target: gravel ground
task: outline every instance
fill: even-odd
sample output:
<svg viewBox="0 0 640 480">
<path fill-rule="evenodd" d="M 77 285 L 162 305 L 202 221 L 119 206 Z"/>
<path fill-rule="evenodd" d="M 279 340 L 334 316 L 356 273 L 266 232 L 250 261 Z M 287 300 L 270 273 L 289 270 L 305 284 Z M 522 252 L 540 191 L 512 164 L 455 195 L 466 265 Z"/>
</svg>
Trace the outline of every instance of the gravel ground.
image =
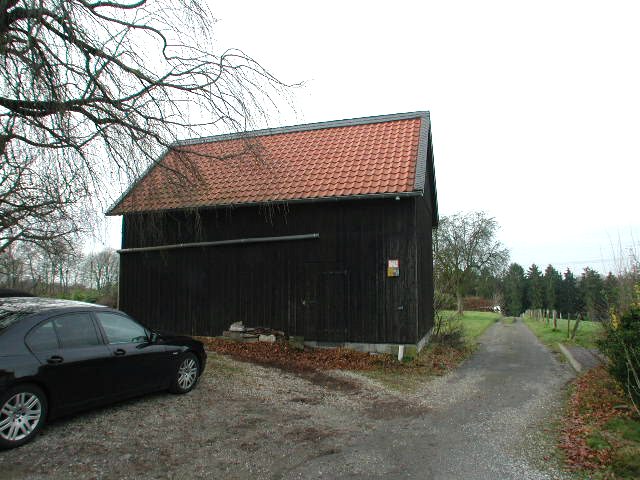
<svg viewBox="0 0 640 480">
<path fill-rule="evenodd" d="M 390 478 L 541 479 L 562 478 L 561 474 L 548 466 L 540 467 L 540 461 L 552 448 L 537 432 L 558 404 L 569 375 L 522 325 L 498 324 L 487 331 L 482 348 L 456 373 L 430 382 L 413 395 L 390 392 L 372 380 L 356 373 L 340 372 L 296 374 L 240 362 L 212 354 L 198 388 L 184 396 L 157 394 L 52 422 L 35 441 L 19 449 L 0 452 L 0 479 L 45 479 L 90 478 L 102 479 L 155 478 L 287 479 L 292 478 Z"/>
<path fill-rule="evenodd" d="M 21 448 L 0 452 L 0 478 L 42 479 L 93 478 L 115 479 L 134 478 L 273 478 L 314 456 L 330 454 L 351 438 L 368 429 L 375 419 L 421 414 L 421 409 L 372 384 L 363 384 L 345 375 L 320 373 L 296 374 L 239 362 L 210 353 L 208 367 L 195 390 L 186 395 L 156 394 L 52 422 L 35 441 Z"/>
</svg>

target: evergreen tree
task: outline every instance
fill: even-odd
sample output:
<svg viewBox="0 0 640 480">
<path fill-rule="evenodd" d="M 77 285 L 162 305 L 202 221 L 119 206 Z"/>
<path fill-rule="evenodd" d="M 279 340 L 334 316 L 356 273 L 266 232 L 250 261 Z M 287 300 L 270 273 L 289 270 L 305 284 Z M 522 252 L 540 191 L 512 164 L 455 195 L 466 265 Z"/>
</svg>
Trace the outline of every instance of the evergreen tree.
<svg viewBox="0 0 640 480">
<path fill-rule="evenodd" d="M 617 308 L 619 301 L 619 280 L 610 271 L 604 281 L 604 285 L 603 286 L 605 299 L 607 303 L 607 310 L 611 311 L 612 308 Z"/>
<path fill-rule="evenodd" d="M 581 302 L 577 285 L 577 281 L 571 270 L 568 267 L 565 273 L 561 288 L 558 308 L 565 317 L 576 314 L 581 308 Z"/>
<path fill-rule="evenodd" d="M 545 296 L 544 307 L 551 310 L 559 310 L 559 297 L 561 296 L 562 282 L 562 277 L 558 271 L 551 265 L 548 265 L 544 274 Z"/>
<path fill-rule="evenodd" d="M 584 312 L 590 320 L 601 320 L 607 317 L 607 303 L 604 292 L 604 284 L 601 275 L 596 271 L 586 266 L 580 280 L 579 287 L 582 294 L 584 305 Z"/>
<path fill-rule="evenodd" d="M 511 263 L 504 278 L 504 306 L 506 314 L 512 316 L 518 316 L 526 309 L 525 288 L 525 277 L 524 270 L 518 263 Z"/>
<path fill-rule="evenodd" d="M 542 274 L 536 264 L 532 264 L 527 273 L 526 279 L 528 304 L 531 309 L 539 309 L 543 308 L 545 296 L 545 288 Z"/>
</svg>

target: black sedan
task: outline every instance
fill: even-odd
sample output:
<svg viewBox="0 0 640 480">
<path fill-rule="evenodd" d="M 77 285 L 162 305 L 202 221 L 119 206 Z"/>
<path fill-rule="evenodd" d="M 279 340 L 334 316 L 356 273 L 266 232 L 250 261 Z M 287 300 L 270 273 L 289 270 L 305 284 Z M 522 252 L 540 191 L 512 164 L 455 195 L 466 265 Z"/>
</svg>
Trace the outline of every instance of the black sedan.
<svg viewBox="0 0 640 480">
<path fill-rule="evenodd" d="M 168 390 L 174 393 L 186 393 L 193 389 L 205 366 L 206 356 L 202 343 L 188 337 L 160 335 L 141 325 L 120 311 L 87 303 L 32 297 L 0 298 L 0 448 L 16 447 L 31 440 L 46 420 L 81 410 L 154 391 Z"/>
</svg>

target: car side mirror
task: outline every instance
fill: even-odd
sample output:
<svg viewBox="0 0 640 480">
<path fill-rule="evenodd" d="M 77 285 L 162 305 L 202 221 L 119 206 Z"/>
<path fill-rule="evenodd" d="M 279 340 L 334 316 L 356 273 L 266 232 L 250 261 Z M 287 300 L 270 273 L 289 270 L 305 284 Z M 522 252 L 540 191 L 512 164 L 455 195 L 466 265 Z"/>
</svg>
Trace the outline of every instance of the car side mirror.
<svg viewBox="0 0 640 480">
<path fill-rule="evenodd" d="M 153 332 L 150 332 L 149 337 L 149 341 L 150 343 L 154 343 L 157 342 L 158 338 L 159 337 L 157 333 Z"/>
</svg>

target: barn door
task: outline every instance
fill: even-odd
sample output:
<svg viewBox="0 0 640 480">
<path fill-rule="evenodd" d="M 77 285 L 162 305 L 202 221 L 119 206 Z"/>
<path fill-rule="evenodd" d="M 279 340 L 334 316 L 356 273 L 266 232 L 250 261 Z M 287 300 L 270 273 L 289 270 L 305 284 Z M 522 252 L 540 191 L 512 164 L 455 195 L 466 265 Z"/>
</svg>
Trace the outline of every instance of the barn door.
<svg viewBox="0 0 640 480">
<path fill-rule="evenodd" d="M 328 342 L 344 342 L 347 338 L 347 329 L 348 281 L 348 272 L 343 269 L 338 269 L 335 264 L 317 263 L 307 263 L 304 267 L 304 275 L 303 288 L 299 295 L 299 304 L 304 325 L 304 336 L 309 339 Z"/>
</svg>

